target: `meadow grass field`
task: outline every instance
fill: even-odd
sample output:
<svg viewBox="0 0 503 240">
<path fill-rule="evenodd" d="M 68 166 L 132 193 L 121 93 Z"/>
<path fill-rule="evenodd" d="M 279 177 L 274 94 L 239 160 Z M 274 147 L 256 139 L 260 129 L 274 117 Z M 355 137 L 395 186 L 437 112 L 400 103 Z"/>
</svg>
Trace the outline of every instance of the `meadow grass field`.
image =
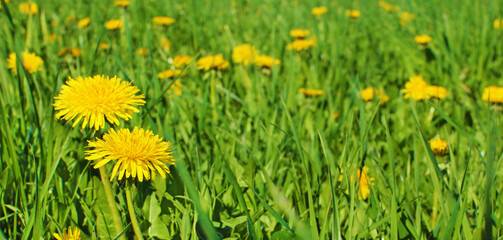
<svg viewBox="0 0 503 240">
<path fill-rule="evenodd" d="M 288 0 L 218 1 L 179 0 L 85 1 L 53 0 L 0 0 L 0 134 L 0 239 L 10 239 L 332 239 L 500 239 L 503 235 L 502 161 L 503 45 L 503 2 L 495 0 L 387 0 L 292 1 Z"/>
</svg>

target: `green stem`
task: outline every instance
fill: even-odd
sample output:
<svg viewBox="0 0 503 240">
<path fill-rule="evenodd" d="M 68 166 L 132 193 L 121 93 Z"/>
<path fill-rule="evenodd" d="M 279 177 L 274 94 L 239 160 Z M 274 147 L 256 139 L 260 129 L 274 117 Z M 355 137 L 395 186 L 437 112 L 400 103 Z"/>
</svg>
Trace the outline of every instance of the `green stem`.
<svg viewBox="0 0 503 240">
<path fill-rule="evenodd" d="M 215 70 L 212 70 L 211 74 L 210 89 L 210 100 L 212 108 L 212 114 L 214 123 L 216 123 L 218 118 L 216 108 L 215 83 Z"/>
<path fill-rule="evenodd" d="M 128 208 L 129 213 L 131 221 L 132 226 L 134 230 L 134 232 L 138 240 L 143 240 L 143 239 L 136 216 L 134 212 L 133 204 L 132 200 L 132 196 L 131 192 L 132 184 L 129 182 L 128 181 L 126 188 L 126 197 Z"/>
<path fill-rule="evenodd" d="M 116 231 L 116 236 L 120 234 L 124 228 L 122 224 L 120 216 L 117 207 L 112 189 L 110 182 L 106 173 L 105 167 L 104 166 L 99 168 L 101 178 L 104 188 L 106 197 L 111 211 Z M 125 240 L 125 236 L 122 236 L 118 239 L 122 240 Z"/>
</svg>

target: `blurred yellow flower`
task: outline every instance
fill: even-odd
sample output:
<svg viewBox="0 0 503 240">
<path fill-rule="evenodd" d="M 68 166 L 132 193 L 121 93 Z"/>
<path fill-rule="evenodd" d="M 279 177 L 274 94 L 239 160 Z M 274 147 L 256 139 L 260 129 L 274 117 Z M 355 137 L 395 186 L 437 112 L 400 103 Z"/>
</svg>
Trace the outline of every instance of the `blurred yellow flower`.
<svg viewBox="0 0 503 240">
<path fill-rule="evenodd" d="M 171 45 L 171 43 L 169 39 L 164 37 L 162 39 L 161 37 L 160 44 L 161 46 L 164 51 L 168 51 L 170 49 Z"/>
<path fill-rule="evenodd" d="M 430 85 L 426 87 L 427 98 L 432 98 L 445 99 L 448 94 L 447 90 L 446 88 L 441 86 Z"/>
<path fill-rule="evenodd" d="M 494 19 L 493 25 L 495 29 L 503 29 L 503 19 L 496 19 L 495 21 Z"/>
<path fill-rule="evenodd" d="M 110 46 L 109 44 L 104 42 L 100 42 L 98 46 L 99 49 L 104 50 L 108 50 Z"/>
<path fill-rule="evenodd" d="M 42 69 L 43 62 L 42 58 L 41 58 L 34 53 L 30 53 L 26 51 L 22 53 L 23 63 L 23 67 L 30 73 L 34 73 Z M 11 69 L 12 73 L 17 73 L 17 69 L 16 54 L 14 53 L 10 53 L 8 58 L 7 61 L 7 68 Z"/>
<path fill-rule="evenodd" d="M 432 37 L 428 35 L 418 35 L 414 37 L 415 42 L 422 45 L 425 45 L 431 42 L 432 41 Z"/>
<path fill-rule="evenodd" d="M 359 200 L 365 200 L 369 197 L 370 193 L 370 185 L 374 185 L 373 180 L 374 182 L 374 178 L 371 178 L 368 173 L 369 169 L 369 168 L 365 166 L 364 165 L 363 170 L 359 169 L 357 169 L 357 175 L 358 183 L 357 181 L 358 188 L 357 195 Z M 341 175 L 339 175 L 339 177 L 338 181 L 341 182 L 344 177 L 342 173 L 345 171 L 341 168 Z M 350 183 L 352 184 L 354 180 L 354 175 L 352 174 L 350 178 Z M 347 189 L 346 193 L 350 193 Z"/>
<path fill-rule="evenodd" d="M 312 38 L 310 39 L 297 39 L 287 45 L 287 49 L 289 50 L 293 50 L 300 51 L 306 50 L 312 47 L 316 46 L 316 38 Z"/>
<path fill-rule="evenodd" d="M 490 86 L 483 89 L 482 100 L 486 102 L 496 103 L 500 104 L 503 103 L 503 87 L 495 86 Z"/>
<path fill-rule="evenodd" d="M 140 48 L 137 50 L 137 54 L 141 56 L 147 55 L 146 54 L 150 51 L 146 48 Z"/>
<path fill-rule="evenodd" d="M 151 19 L 154 24 L 166 26 L 173 24 L 175 21 L 175 19 L 168 17 L 162 16 L 158 16 Z"/>
<path fill-rule="evenodd" d="M 278 59 L 274 58 L 270 56 L 264 55 L 260 55 L 255 58 L 255 64 L 261 67 L 270 68 L 273 66 L 279 65 L 282 62 Z"/>
<path fill-rule="evenodd" d="M 363 101 L 367 102 L 373 100 L 375 95 L 377 95 L 381 103 L 385 103 L 389 101 L 391 99 L 385 93 L 373 87 L 369 87 L 362 90 L 361 90 L 360 94 Z"/>
<path fill-rule="evenodd" d="M 385 11 L 390 12 L 397 11 L 398 9 L 398 7 L 396 6 L 394 6 L 384 1 L 379 1 L 379 6 L 385 10 Z"/>
<path fill-rule="evenodd" d="M 34 15 L 38 13 L 38 6 L 36 3 L 32 2 L 24 2 L 19 4 L 19 9 L 21 13 L 28 15 Z"/>
<path fill-rule="evenodd" d="M 182 68 L 186 66 L 192 62 L 192 57 L 191 57 L 187 55 L 178 55 L 173 58 L 173 66 L 177 67 L 178 68 Z"/>
<path fill-rule="evenodd" d="M 181 75 L 183 76 L 187 74 L 179 69 L 168 69 L 166 70 L 161 72 L 157 75 L 159 79 L 174 78 L 175 76 L 179 76 Z"/>
<path fill-rule="evenodd" d="M 408 82 L 405 85 L 405 89 L 401 90 L 405 93 L 404 98 L 406 99 L 411 98 L 416 101 L 421 100 L 429 98 L 428 97 L 426 90 L 428 86 L 427 82 L 425 81 L 421 75 L 415 75 L 417 76 L 410 77 Z"/>
<path fill-rule="evenodd" d="M 324 95 L 324 90 L 314 89 L 301 88 L 299 89 L 299 93 L 300 93 L 307 97 L 318 97 Z"/>
<path fill-rule="evenodd" d="M 131 2 L 128 0 L 115 0 L 114 2 L 114 6 L 120 7 L 124 7 L 125 8 L 129 6 L 130 6 Z"/>
<path fill-rule="evenodd" d="M 310 35 L 310 31 L 305 29 L 294 29 L 290 31 L 290 36 L 297 38 L 303 39 L 304 38 Z"/>
<path fill-rule="evenodd" d="M 346 10 L 346 15 L 354 19 L 359 18 L 361 14 L 359 10 Z"/>
<path fill-rule="evenodd" d="M 102 75 L 95 75 L 97 76 L 83 78 L 78 76 L 75 80 L 71 78 L 63 85 L 59 95 L 55 97 L 54 110 L 59 112 L 55 116 L 59 119 L 69 121 L 74 120 L 72 127 L 76 127 L 83 118 L 82 129 L 84 129 L 89 123 L 89 127 L 98 130 L 105 127 L 105 119 L 113 124 L 120 125 L 119 118 L 126 120 L 132 119 L 132 112 L 140 112 L 135 106 L 140 106 L 145 103 L 143 94 L 136 95 L 140 90 L 129 82 L 123 81 L 117 77 L 106 77 Z"/>
<path fill-rule="evenodd" d="M 222 70 L 228 67 L 229 63 L 229 62 L 224 59 L 223 58 L 222 54 L 218 54 L 214 56 L 212 56 L 212 55 L 200 58 L 196 62 L 198 69 L 211 70 L 209 69 L 215 68 L 218 70 Z"/>
<path fill-rule="evenodd" d="M 244 44 L 234 47 L 234 48 L 232 52 L 232 58 L 235 63 L 239 63 L 245 66 L 249 64 L 254 62 L 255 58 L 258 53 L 254 46 L 253 46 L 249 44 Z"/>
<path fill-rule="evenodd" d="M 81 55 L 82 51 L 78 48 L 72 48 L 66 47 L 61 49 L 57 52 L 57 56 L 62 57 L 68 54 L 72 54 L 73 57 L 79 57 Z"/>
<path fill-rule="evenodd" d="M 175 94 L 176 95 L 178 96 L 183 94 L 182 89 L 181 90 L 182 85 L 181 81 L 177 80 L 174 81 L 176 82 L 173 82 L 168 90 L 168 92 L 169 98 L 173 98 Z"/>
<path fill-rule="evenodd" d="M 57 233 L 53 233 L 54 238 L 55 238 L 58 240 L 81 240 L 80 231 L 77 227 L 75 227 L 73 233 L 71 229 L 72 228 L 70 228 L 63 230 L 63 234 L 61 237 L 61 235 Z"/>
<path fill-rule="evenodd" d="M 332 115 L 334 119 L 337 119 L 339 117 L 339 113 L 337 112 Z"/>
<path fill-rule="evenodd" d="M 316 7 L 312 9 L 311 13 L 316 16 L 320 16 L 324 14 L 328 11 L 328 8 L 324 6 L 319 6 L 321 7 Z"/>
<path fill-rule="evenodd" d="M 115 30 L 119 29 L 123 27 L 123 23 L 122 20 L 118 19 L 112 19 L 114 20 L 110 20 L 105 23 L 105 28 L 109 30 Z"/>
<path fill-rule="evenodd" d="M 90 23 L 90 19 L 91 18 L 87 17 L 85 18 L 84 18 L 80 20 L 77 22 L 77 26 L 80 28 L 84 28 L 88 26 Z"/>
<path fill-rule="evenodd" d="M 440 138 L 434 138 L 436 139 L 429 140 L 430 147 L 433 153 L 438 156 L 444 156 L 448 147 L 448 142 Z"/>
<path fill-rule="evenodd" d="M 95 169 L 103 166 L 113 160 L 117 160 L 112 170 L 110 182 L 118 175 L 118 180 L 122 180 L 124 177 L 129 178 L 137 178 L 141 182 L 144 180 L 155 179 L 156 171 L 160 174 L 162 178 L 166 178 L 166 174 L 171 172 L 168 166 L 174 164 L 176 159 L 172 156 L 173 150 L 171 142 L 166 142 L 160 137 L 149 130 L 139 129 L 135 127 L 132 132 L 128 129 L 120 129 L 117 131 L 112 128 L 107 133 L 103 135 L 103 139 L 96 139 L 96 141 L 88 141 L 88 147 L 94 149 L 85 151 L 86 156 L 85 159 L 91 161 L 98 161 L 94 167 Z"/>
<path fill-rule="evenodd" d="M 414 14 L 404 11 L 405 12 L 401 12 L 399 17 L 400 21 L 399 20 L 400 25 L 404 26 L 405 27 L 409 21 L 413 20 L 415 18 Z"/>
</svg>

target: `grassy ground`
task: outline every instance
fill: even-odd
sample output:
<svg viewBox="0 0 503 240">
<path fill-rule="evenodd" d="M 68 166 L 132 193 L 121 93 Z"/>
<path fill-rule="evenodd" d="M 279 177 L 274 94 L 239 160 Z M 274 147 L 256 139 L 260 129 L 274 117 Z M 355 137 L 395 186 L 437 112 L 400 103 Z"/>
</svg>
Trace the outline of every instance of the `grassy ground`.
<svg viewBox="0 0 503 240">
<path fill-rule="evenodd" d="M 44 60 L 43 70 L 32 74 L 13 74 L 4 64 L 0 64 L 0 239 L 46 239 L 68 227 L 79 227 L 83 239 L 114 239 L 117 235 L 98 170 L 84 159 L 87 142 L 98 134 L 87 128 L 82 130 L 55 118 L 54 99 L 68 77 L 106 75 L 133 81 L 146 97 L 146 103 L 130 121 L 120 123 L 120 127 L 149 129 L 175 144 L 176 163 L 169 178 L 134 183 L 133 201 L 143 237 L 158 239 L 292 239 L 355 239 L 359 238 L 412 239 L 499 239 L 503 234 L 502 170 L 501 105 L 492 105 L 481 100 L 483 88 L 492 85 L 503 85 L 503 31 L 493 28 L 493 21 L 502 16 L 503 4 L 498 1 L 461 0 L 389 1 L 400 10 L 388 13 L 375 1 L 305 1 L 267 0 L 241 1 L 133 1 L 127 9 L 112 6 L 114 1 L 36 0 L 40 12 L 30 17 L 19 12 L 20 1 L 12 0 L 0 10 L 0 59 L 6 59 L 11 52 L 33 51 Z M 171 98 L 165 90 L 171 86 L 173 80 L 159 79 L 156 74 L 170 67 L 170 59 L 179 53 L 196 57 L 220 53 L 232 64 L 223 71 L 197 71 L 195 61 L 186 68 L 188 74 L 181 78 L 183 94 Z M 255 66 L 243 66 L 231 61 L 232 47 L 249 42 L 262 53 L 279 58 L 282 62 L 267 73 Z M 401 90 L 410 76 L 421 74 L 428 83 L 446 87 L 449 93 L 446 99 L 417 101 L 405 99 Z M 112 187 L 126 238 L 133 239 L 134 235 L 126 204 L 124 181 L 113 180 Z M 301 53 L 285 49 L 292 40 L 288 32 L 295 28 L 309 29 L 317 41 L 317 46 Z M 349 179 L 363 166 L 369 167 L 368 175 L 373 178 L 368 199 L 358 199 L 358 183 Z M 386 103 L 361 101 L 360 90 L 370 86 L 383 90 L 391 99 Z M 449 142 L 447 156 L 434 156 L 427 141 L 439 136 Z M 168 27 L 152 26 L 150 18 L 160 15 L 172 17 L 177 21 Z M 124 19 L 125 27 L 117 31 L 105 30 L 103 22 L 115 18 Z M 57 53 L 63 47 L 81 48 L 81 57 L 58 57 Z M 299 88 L 323 89 L 326 93 L 319 97 L 306 97 L 299 93 Z M 418 46 L 413 37 L 420 34 L 428 34 L 434 39 L 425 47 Z M 405 26 L 399 25 L 399 16 L 404 10 L 416 16 Z M 88 27 L 80 29 L 70 17 L 92 19 Z M 313 16 L 310 9 L 317 6 L 329 7 L 325 15 Z M 347 9 L 359 9 L 362 15 L 355 20 L 344 14 Z M 162 37 L 171 40 L 170 50 L 164 50 L 160 45 Z M 110 43 L 110 49 L 104 51 L 97 48 L 100 42 Z M 150 51 L 141 57 L 137 52 L 140 47 Z M 50 41 L 50 34 L 56 34 L 56 41 Z"/>
</svg>

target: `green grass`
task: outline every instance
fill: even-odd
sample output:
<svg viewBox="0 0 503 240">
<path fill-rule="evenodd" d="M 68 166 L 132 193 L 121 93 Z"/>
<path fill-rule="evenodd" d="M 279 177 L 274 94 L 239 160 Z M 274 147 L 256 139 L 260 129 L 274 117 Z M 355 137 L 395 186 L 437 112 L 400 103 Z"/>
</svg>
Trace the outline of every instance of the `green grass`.
<svg viewBox="0 0 503 240">
<path fill-rule="evenodd" d="M 481 101 L 482 90 L 489 85 L 503 86 L 503 31 L 492 28 L 493 21 L 503 16 L 501 2 L 472 0 L 446 1 L 436 0 L 388 2 L 415 15 L 405 28 L 399 24 L 399 12 L 388 13 L 374 1 L 306 1 L 266 0 L 244 1 L 133 1 L 128 9 L 115 8 L 112 1 L 38 0 L 39 13 L 29 17 L 18 12 L 19 0 L 12 0 L 0 10 L 0 108 L 0 239 L 47 239 L 69 227 L 79 227 L 83 239 L 135 239 L 126 201 L 126 182 L 113 180 L 112 189 L 124 229 L 116 230 L 99 172 L 84 158 L 87 142 L 107 131 L 81 130 L 55 118 L 54 99 L 69 76 L 115 75 L 136 85 L 146 97 L 146 103 L 128 122 L 122 121 L 120 127 L 149 129 L 174 144 L 176 163 L 168 177 L 133 184 L 134 209 L 143 237 L 149 239 L 316 239 L 431 239 L 498 239 L 503 236 L 502 151 L 501 107 Z M 183 94 L 170 98 L 166 91 L 174 81 L 158 78 L 156 74 L 171 67 L 170 59 L 178 54 L 187 54 L 195 58 L 220 53 L 231 63 L 225 71 L 199 71 L 194 62 L 187 67 L 187 76 L 181 78 Z M 404 98 L 401 90 L 410 77 L 420 73 L 428 83 L 446 87 L 450 93 L 444 100 L 414 101 Z M 268 74 L 255 66 L 242 66 L 231 61 L 232 47 L 249 42 L 262 53 L 282 59 Z M 18 67 L 18 74 L 12 73 L 5 63 L 9 54 L 15 52 L 19 58 L 25 49 L 44 59 L 43 71 L 31 74 Z M 309 29 L 318 42 L 316 47 L 299 54 L 285 48 L 292 39 L 288 32 L 295 28 Z M 368 199 L 360 200 L 357 195 L 358 185 L 349 178 L 366 165 L 373 180 Z M 383 104 L 361 101 L 359 91 L 370 86 L 383 90 L 392 100 Z M 435 156 L 427 141 L 438 136 L 450 142 L 447 156 Z M 161 15 L 172 17 L 177 21 L 169 27 L 152 26 L 150 18 Z M 126 27 L 118 31 L 105 30 L 103 23 L 114 18 L 126 19 Z M 56 53 L 63 47 L 77 47 L 83 51 L 80 57 L 58 57 Z M 301 87 L 323 89 L 326 93 L 320 97 L 306 97 L 297 92 Z M 434 40 L 426 47 L 419 47 L 412 38 L 420 34 L 429 34 Z M 67 17 L 91 18 L 90 26 L 82 30 Z M 311 8 L 326 5 L 329 12 L 319 17 L 311 15 Z M 351 19 L 344 14 L 347 9 L 360 9 L 361 18 Z M 163 51 L 159 41 L 164 36 L 172 43 L 170 51 Z M 111 48 L 105 51 L 98 49 L 99 42 L 110 42 Z M 144 57 L 136 54 L 139 48 L 150 49 Z M 49 34 L 56 34 L 62 40 L 50 41 Z M 112 163 L 105 166 L 110 174 Z"/>
</svg>

